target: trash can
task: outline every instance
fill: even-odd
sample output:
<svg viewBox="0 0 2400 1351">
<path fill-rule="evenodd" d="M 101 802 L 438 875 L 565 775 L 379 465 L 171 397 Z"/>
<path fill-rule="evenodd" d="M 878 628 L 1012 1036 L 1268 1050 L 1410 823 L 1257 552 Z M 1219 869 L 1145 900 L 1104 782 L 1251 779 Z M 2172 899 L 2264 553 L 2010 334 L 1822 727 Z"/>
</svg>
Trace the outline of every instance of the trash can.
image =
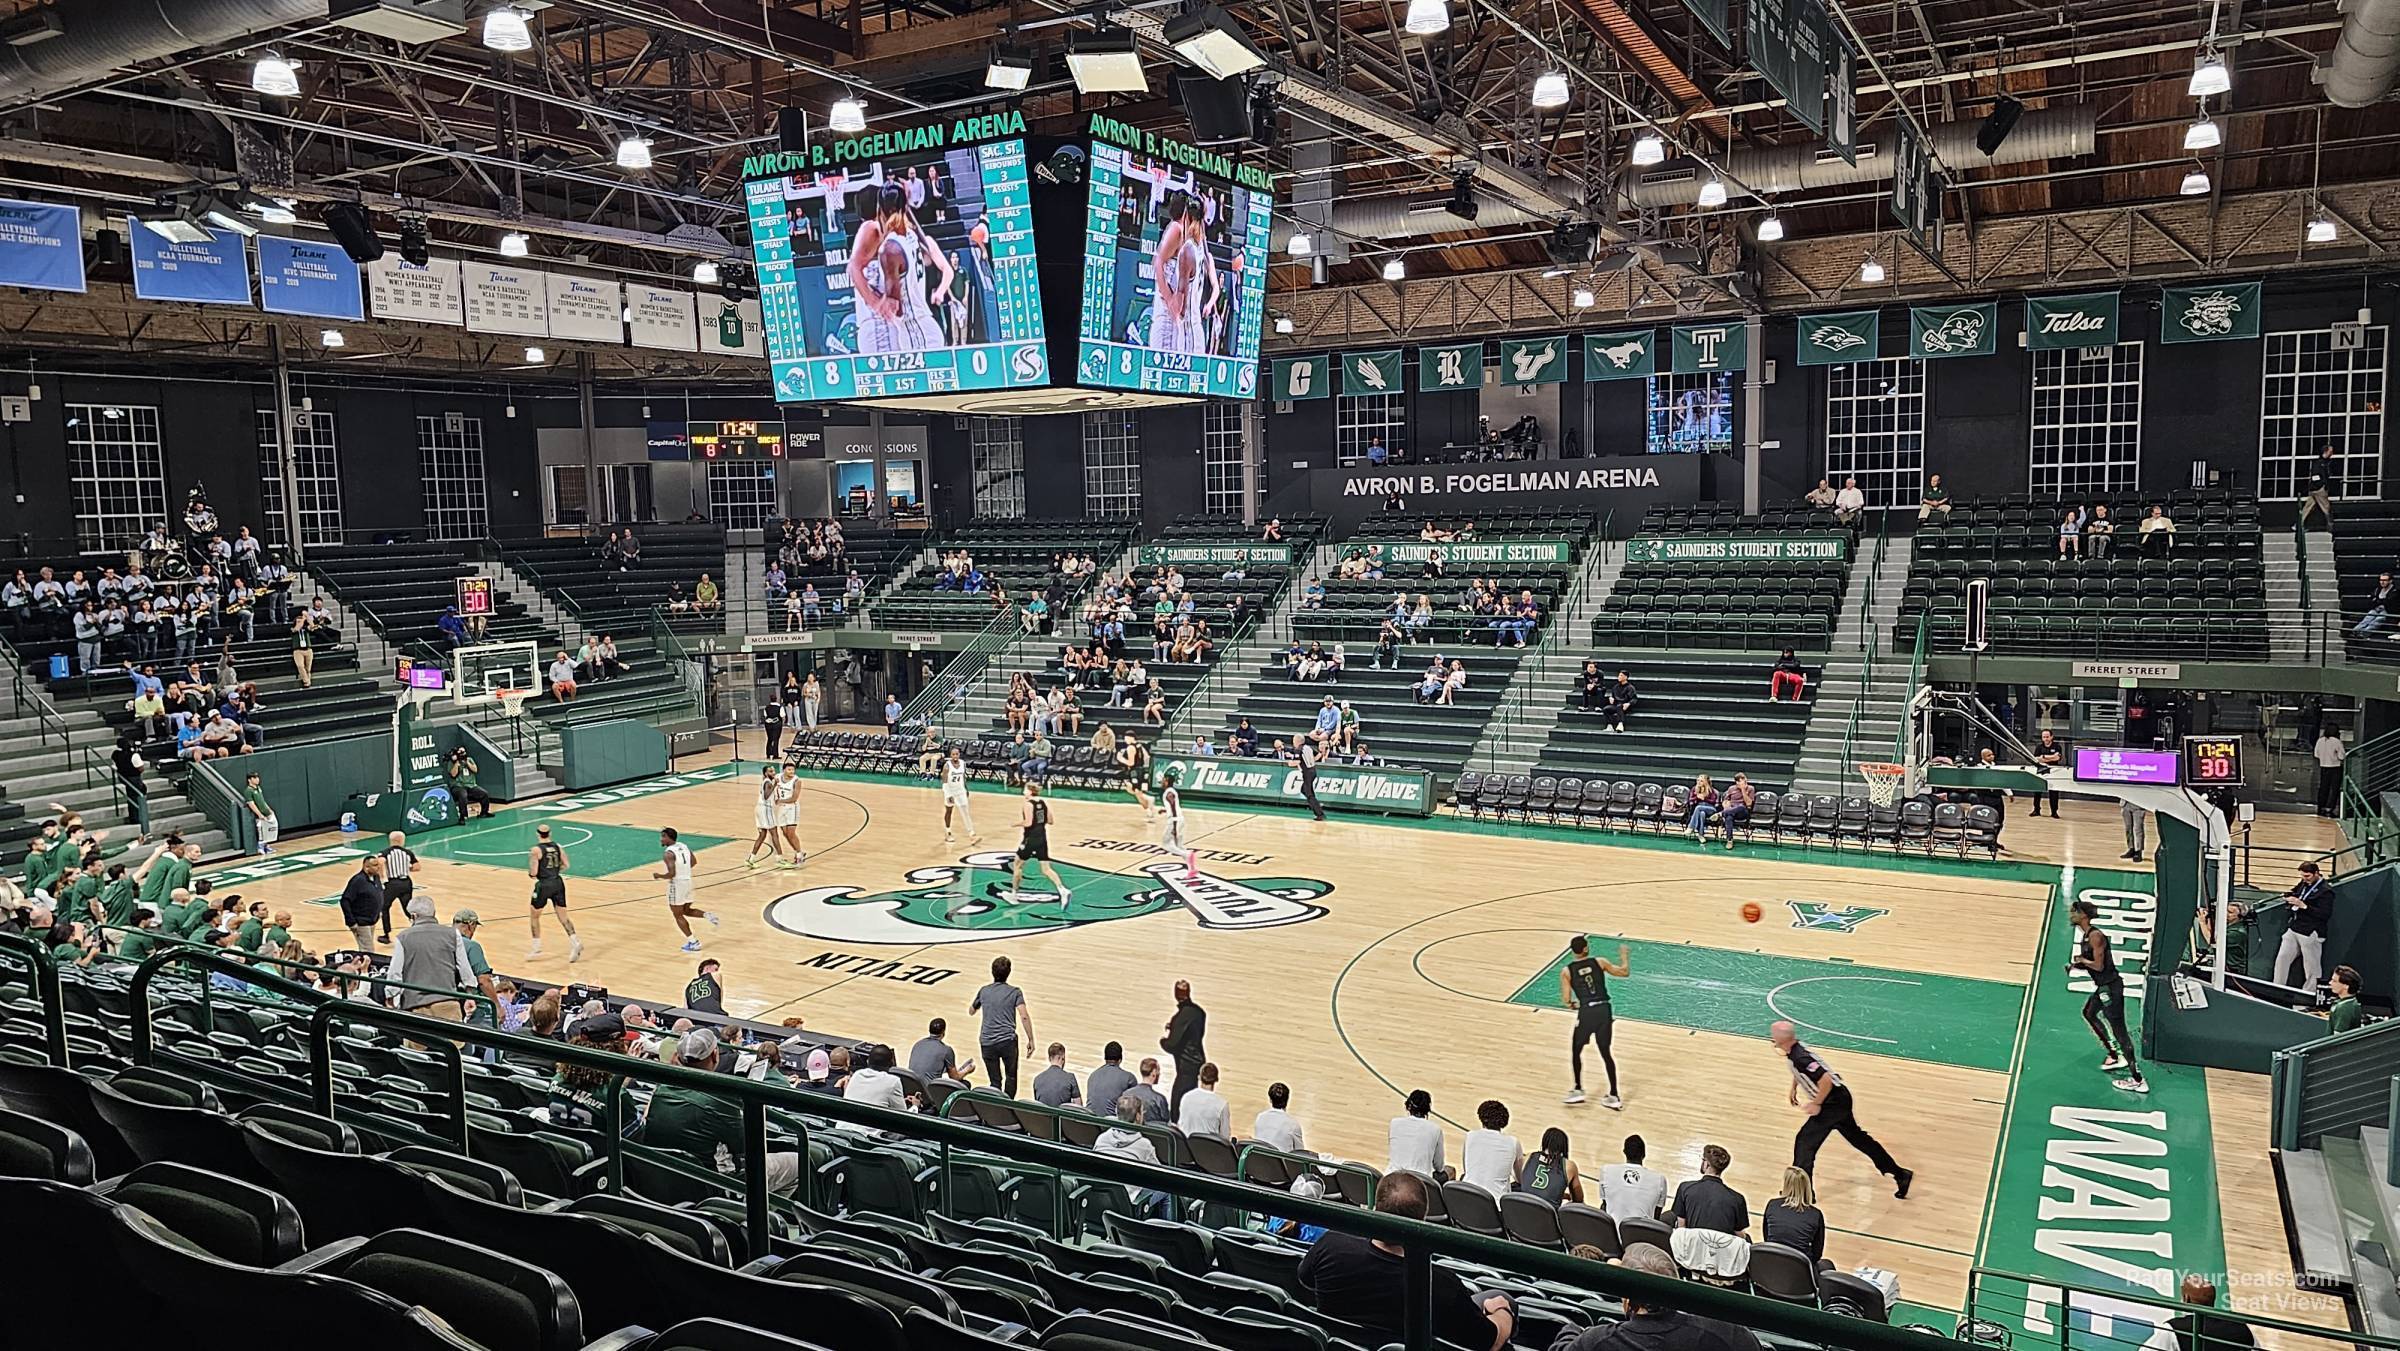
<svg viewBox="0 0 2400 1351">
<path fill-rule="evenodd" d="M 49 676 L 52 681 L 63 681 L 69 678 L 71 674 L 70 659 L 65 653 L 52 654 L 49 660 Z"/>
</svg>

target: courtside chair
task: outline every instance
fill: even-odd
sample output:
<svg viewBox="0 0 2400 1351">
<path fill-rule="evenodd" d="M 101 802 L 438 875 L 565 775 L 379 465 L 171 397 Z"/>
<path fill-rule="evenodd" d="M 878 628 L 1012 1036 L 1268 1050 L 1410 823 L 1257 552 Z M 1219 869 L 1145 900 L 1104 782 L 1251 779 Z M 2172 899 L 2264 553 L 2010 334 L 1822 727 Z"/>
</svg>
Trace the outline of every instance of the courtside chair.
<svg viewBox="0 0 2400 1351">
<path fill-rule="evenodd" d="M 1634 799 L 1624 817 L 1627 828 L 1643 828 L 1655 833 L 1665 791 L 1660 784 L 1644 782 L 1635 790 Z M 1614 809 L 1617 794 L 1612 786 L 1612 818 L 1617 815 Z"/>
<path fill-rule="evenodd" d="M 1465 1182 L 1454 1181 L 1441 1184 L 1445 1208 L 1453 1225 L 1467 1231 L 1492 1237 L 1504 1237 L 1506 1232 L 1497 1198 L 1477 1185 Z"/>
<path fill-rule="evenodd" d="M 1867 848 L 1872 817 L 1868 800 L 1862 797 L 1846 796 L 1839 803 L 1835 842 L 1837 849 L 1846 845 L 1855 845 L 1862 850 Z"/>
<path fill-rule="evenodd" d="M 1753 1292 L 1766 1297 L 1792 1303 L 1814 1306 L 1818 1301 L 1817 1268 L 1806 1255 L 1786 1245 L 1764 1242 L 1751 1246 L 1747 1276 Z"/>
<path fill-rule="evenodd" d="M 1960 803 L 1944 802 L 1934 805 L 1930 839 L 1935 846 L 1948 849 L 1963 856 L 1966 825 L 1966 810 Z"/>
<path fill-rule="evenodd" d="M 1622 1255 L 1622 1245 L 1616 1220 L 1603 1210 L 1576 1202 L 1568 1202 L 1557 1207 L 1556 1221 L 1562 1241 L 1569 1248 L 1588 1245 L 1598 1248 L 1606 1257 L 1613 1259 Z"/>
<path fill-rule="evenodd" d="M 1483 776 L 1477 771 L 1463 771 L 1455 782 L 1453 788 L 1453 805 L 1479 817 L 1480 813 L 1476 808 L 1475 801 L 1482 787 Z"/>
</svg>

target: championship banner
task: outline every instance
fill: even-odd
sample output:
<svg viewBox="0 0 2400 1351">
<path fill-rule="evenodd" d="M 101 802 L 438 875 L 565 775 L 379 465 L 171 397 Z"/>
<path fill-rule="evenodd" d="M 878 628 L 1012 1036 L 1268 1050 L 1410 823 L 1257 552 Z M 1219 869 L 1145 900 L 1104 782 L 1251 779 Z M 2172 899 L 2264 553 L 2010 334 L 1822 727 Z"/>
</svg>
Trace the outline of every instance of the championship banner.
<svg viewBox="0 0 2400 1351">
<path fill-rule="evenodd" d="M 1502 339 L 1500 343 L 1500 382 L 1507 385 L 1524 386 L 1560 383 L 1565 380 L 1565 337 L 1561 335 L 1546 338 L 1528 339 Z"/>
<path fill-rule="evenodd" d="M 1830 36 L 1830 89 L 1827 109 L 1826 142 L 1847 165 L 1857 167 L 1857 136 L 1855 56 L 1846 37 L 1835 31 Z"/>
<path fill-rule="evenodd" d="M 1349 396 L 1397 393 L 1403 390 L 1403 354 L 1398 348 L 1344 353 L 1342 357 L 1342 393 Z"/>
<path fill-rule="evenodd" d="M 1748 337 L 1746 320 L 1722 324 L 1677 326 L 1673 329 L 1671 371 L 1676 374 L 1687 374 L 1746 370 L 1748 363 Z"/>
<path fill-rule="evenodd" d="M 357 321 L 364 317 L 359 266 L 337 244 L 263 235 L 256 237 L 262 309 L 272 313 Z"/>
<path fill-rule="evenodd" d="M 1640 535 L 1627 540 L 1625 562 L 1644 563 L 1840 561 L 1848 557 L 1850 541 L 1846 534 L 1820 535 L 1746 535 L 1722 536 Z"/>
<path fill-rule="evenodd" d="M 545 274 L 545 298 L 548 324 L 552 338 L 622 344 L 625 338 L 623 289 L 619 281 L 552 272 Z"/>
<path fill-rule="evenodd" d="M 2118 342 L 2120 295 L 2116 291 L 2067 296 L 2026 298 L 2025 325 L 2028 348 L 2036 350 L 2113 346 Z"/>
<path fill-rule="evenodd" d="M 1992 355 L 1996 348 L 1997 305 L 1992 302 L 1972 305 L 1917 307 L 1910 310 L 1911 337 L 1910 355 L 1918 359 Z"/>
<path fill-rule="evenodd" d="M 1418 353 L 1418 388 L 1424 392 L 1456 391 L 1480 388 L 1482 380 L 1484 345 L 1479 341 L 1471 343 L 1421 347 Z"/>
<path fill-rule="evenodd" d="M 2211 286 L 2171 287 L 2162 290 L 2161 339 L 2168 343 L 2255 339 L 2262 333 L 2262 283 L 2254 281 Z"/>
<path fill-rule="evenodd" d="M 692 292 L 655 287 L 644 283 L 628 283 L 626 288 L 627 327 L 631 346 L 690 352 L 699 351 L 696 298 Z"/>
<path fill-rule="evenodd" d="M 1152 762 L 1161 781 L 1168 770 L 1179 774 L 1178 788 L 1184 796 L 1254 802 L 1305 805 L 1300 793 L 1301 770 L 1296 763 L 1240 757 L 1157 757 Z M 1433 777 L 1423 770 L 1321 763 L 1316 775 L 1315 794 L 1324 807 L 1420 816 L 1430 815 L 1433 801 Z"/>
<path fill-rule="evenodd" d="M 1803 366 L 1818 366 L 1850 363 L 1878 359 L 1880 347 L 1880 310 L 1803 315 L 1798 323 L 1798 363 Z"/>
<path fill-rule="evenodd" d="M 376 318 L 464 327 L 461 263 L 459 259 L 435 257 L 422 266 L 408 264 L 395 250 L 364 266 L 369 307 Z"/>
<path fill-rule="evenodd" d="M 1231 564 L 1285 566 L 1289 564 L 1291 557 L 1290 545 L 1275 543 L 1249 544 L 1171 544 L 1144 546 L 1140 553 L 1140 561 L 1145 565 L 1168 564 Z"/>
<path fill-rule="evenodd" d="M 82 293 L 86 290 L 79 207 L 0 198 L 0 285 L 17 288 Z"/>
<path fill-rule="evenodd" d="M 167 241 L 127 216 L 126 230 L 133 270 L 133 286 L 136 296 L 144 300 L 245 305 L 251 304 L 249 258 L 245 236 L 230 230 L 220 230 L 208 239 L 190 242 Z"/>
<path fill-rule="evenodd" d="M 1786 98 L 1786 111 L 1812 131 L 1822 134 L 1830 31 L 1820 0 L 1748 0 L 1745 4 L 1745 50 L 1752 67 Z"/>
<path fill-rule="evenodd" d="M 1565 540 L 1478 540 L 1453 542 L 1400 541 L 1357 545 L 1344 552 L 1358 552 L 1381 563 L 1421 563 L 1438 551 L 1447 563 L 1466 564 L 1503 563 L 1569 563 L 1573 561 L 1573 544 Z"/>
<path fill-rule="evenodd" d="M 1330 396 L 1330 357 L 1320 356 L 1276 359 L 1273 370 L 1272 397 L 1275 401 L 1300 401 L 1322 399 Z"/>
<path fill-rule="evenodd" d="M 1729 7 L 1729 0 L 1685 0 L 1686 7 L 1717 39 L 1719 43 L 1730 47 L 1732 43 Z"/>
<path fill-rule="evenodd" d="M 1587 381 L 1645 378 L 1656 374 L 1656 332 L 1654 328 L 1585 335 L 1583 341 L 1584 373 Z"/>
<path fill-rule="evenodd" d="M 477 262 L 462 268 L 462 289 L 466 327 L 471 331 L 514 336 L 550 337 L 546 275 L 537 269 Z"/>
</svg>

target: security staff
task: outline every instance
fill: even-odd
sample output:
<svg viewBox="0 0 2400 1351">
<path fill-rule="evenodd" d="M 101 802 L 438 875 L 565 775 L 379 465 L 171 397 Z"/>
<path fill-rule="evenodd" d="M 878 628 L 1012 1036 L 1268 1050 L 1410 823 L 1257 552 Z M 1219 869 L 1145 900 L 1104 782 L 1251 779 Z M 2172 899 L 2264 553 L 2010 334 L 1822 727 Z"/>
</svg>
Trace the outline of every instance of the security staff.
<svg viewBox="0 0 2400 1351">
<path fill-rule="evenodd" d="M 1771 1026 L 1770 1042 L 1788 1061 L 1793 1079 L 1786 1101 L 1803 1109 L 1808 1117 L 1796 1135 L 1793 1166 L 1812 1174 L 1816 1156 L 1827 1135 L 1837 1132 L 1870 1160 L 1879 1172 L 1895 1178 L 1895 1197 L 1907 1198 L 1914 1172 L 1901 1167 L 1881 1144 L 1855 1121 L 1853 1098 L 1841 1078 L 1812 1051 L 1797 1040 L 1793 1023 L 1779 1020 Z"/>
</svg>

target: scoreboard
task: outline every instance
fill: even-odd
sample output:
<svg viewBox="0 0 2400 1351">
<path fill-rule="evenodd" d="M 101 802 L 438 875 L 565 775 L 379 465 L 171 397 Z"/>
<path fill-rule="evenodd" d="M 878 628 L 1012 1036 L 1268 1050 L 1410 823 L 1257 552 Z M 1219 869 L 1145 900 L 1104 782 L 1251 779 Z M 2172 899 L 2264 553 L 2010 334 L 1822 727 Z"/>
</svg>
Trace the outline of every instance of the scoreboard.
<svg viewBox="0 0 2400 1351">
<path fill-rule="evenodd" d="M 688 424 L 688 443 L 694 456 L 705 460 L 759 458 L 783 459 L 786 452 L 785 423 L 753 420 L 726 420 L 713 422 L 692 422 Z"/>
<path fill-rule="evenodd" d="M 2240 786 L 2244 780 L 2242 761 L 2242 739 L 2237 735 L 2184 736 L 2181 745 L 2183 785 L 2195 789 Z"/>
<path fill-rule="evenodd" d="M 1188 172 L 1095 139 L 1090 152 L 1076 381 L 1081 385 L 1166 394 L 1248 398 L 1256 393 L 1273 201 L 1270 193 L 1197 171 Z M 1159 284 L 1155 254 L 1164 227 L 1158 218 L 1162 204 L 1184 190 L 1207 190 L 1210 210 L 1225 213 L 1212 227 L 1208 249 L 1215 253 L 1221 311 L 1212 326 L 1205 318 L 1183 326 L 1155 321 Z"/>
</svg>

